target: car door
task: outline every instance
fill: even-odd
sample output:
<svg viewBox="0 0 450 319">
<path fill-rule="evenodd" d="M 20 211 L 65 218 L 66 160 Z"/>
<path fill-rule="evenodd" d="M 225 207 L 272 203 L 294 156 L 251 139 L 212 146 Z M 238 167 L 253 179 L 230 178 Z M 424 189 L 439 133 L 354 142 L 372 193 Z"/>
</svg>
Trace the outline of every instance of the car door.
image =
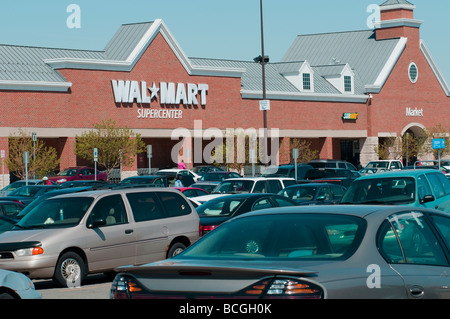
<svg viewBox="0 0 450 319">
<path fill-rule="evenodd" d="M 448 248 L 445 247 L 443 242 L 422 212 L 414 211 L 406 211 L 390 216 L 387 220 L 390 230 L 380 234 L 384 234 L 379 241 L 380 252 L 385 258 L 392 268 L 402 276 L 408 296 L 413 299 L 432 298 L 450 298 L 450 270 L 448 262 Z"/>
<path fill-rule="evenodd" d="M 90 270 L 109 269 L 123 265 L 131 264 L 134 262 L 135 250 L 135 236 L 132 224 L 130 224 L 126 209 L 121 194 L 115 194 L 113 195 L 105 196 L 99 199 L 91 211 L 86 223 L 88 230 L 86 234 L 87 255 Z"/>
<path fill-rule="evenodd" d="M 427 177 L 430 183 L 431 188 L 435 198 L 432 208 L 442 211 L 449 212 L 450 214 L 450 182 L 446 179 L 445 175 L 439 172 L 434 173 L 430 173 L 426 174 Z"/>
<path fill-rule="evenodd" d="M 165 259 L 165 249 L 167 245 L 168 237 L 168 230 L 165 219 L 167 219 L 166 213 L 158 197 L 155 192 L 130 192 L 126 196 L 132 210 L 135 227 L 136 241 L 136 254 L 135 263 L 140 264 Z"/>
</svg>

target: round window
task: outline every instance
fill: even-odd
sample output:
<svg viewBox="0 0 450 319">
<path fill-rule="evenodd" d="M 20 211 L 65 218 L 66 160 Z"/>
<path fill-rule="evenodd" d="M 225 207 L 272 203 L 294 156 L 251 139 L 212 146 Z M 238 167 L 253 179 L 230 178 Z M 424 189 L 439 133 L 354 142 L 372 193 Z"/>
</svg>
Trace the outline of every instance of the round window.
<svg viewBox="0 0 450 319">
<path fill-rule="evenodd" d="M 412 83 L 416 83 L 418 78 L 418 70 L 417 66 L 413 61 L 409 66 L 409 78 Z"/>
</svg>

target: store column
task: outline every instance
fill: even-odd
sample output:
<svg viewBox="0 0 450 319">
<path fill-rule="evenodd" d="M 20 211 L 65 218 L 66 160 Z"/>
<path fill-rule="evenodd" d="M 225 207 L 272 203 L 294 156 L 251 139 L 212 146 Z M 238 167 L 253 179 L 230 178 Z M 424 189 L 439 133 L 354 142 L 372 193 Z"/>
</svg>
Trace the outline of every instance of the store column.
<svg viewBox="0 0 450 319">
<path fill-rule="evenodd" d="M 0 143 L 1 161 L 2 167 L 0 173 L 1 179 L 0 177 L 1 188 L 3 188 L 10 184 L 10 178 L 9 169 L 8 169 L 6 164 L 6 160 L 9 154 L 9 138 L 7 137 L 0 137 Z"/>
<path fill-rule="evenodd" d="M 61 170 L 70 167 L 76 166 L 77 164 L 75 152 L 76 137 L 67 137 L 65 138 L 61 138 L 59 139 L 60 143 L 60 168 Z"/>
<path fill-rule="evenodd" d="M 322 148 L 320 152 L 320 158 L 323 159 L 333 159 L 333 138 L 331 137 L 326 137 L 324 140 Z"/>
</svg>

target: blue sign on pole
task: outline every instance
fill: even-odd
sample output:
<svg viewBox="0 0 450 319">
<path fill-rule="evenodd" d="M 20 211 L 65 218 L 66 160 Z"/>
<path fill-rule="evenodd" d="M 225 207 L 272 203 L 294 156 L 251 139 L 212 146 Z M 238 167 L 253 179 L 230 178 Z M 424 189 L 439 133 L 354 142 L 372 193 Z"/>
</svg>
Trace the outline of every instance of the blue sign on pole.
<svg viewBox="0 0 450 319">
<path fill-rule="evenodd" d="M 433 139 L 432 142 L 432 148 L 435 149 L 444 149 L 446 148 L 445 143 L 445 139 Z"/>
</svg>

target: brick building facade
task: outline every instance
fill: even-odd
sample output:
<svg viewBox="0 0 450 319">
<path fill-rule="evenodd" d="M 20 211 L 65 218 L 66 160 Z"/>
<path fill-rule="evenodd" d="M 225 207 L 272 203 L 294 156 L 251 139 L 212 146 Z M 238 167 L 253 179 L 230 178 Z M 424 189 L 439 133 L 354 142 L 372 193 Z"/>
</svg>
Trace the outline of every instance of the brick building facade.
<svg viewBox="0 0 450 319">
<path fill-rule="evenodd" d="M 125 126 L 140 134 L 153 150 L 152 167 L 163 167 L 175 165 L 170 151 L 180 142 L 171 138 L 175 129 L 184 128 L 186 132 L 179 155 L 185 162 L 196 163 L 195 135 L 206 136 L 212 127 L 224 133 L 229 128 L 261 128 L 263 122 L 259 102 L 262 98 L 261 65 L 252 61 L 234 61 L 187 57 L 163 21 L 122 25 L 103 51 L 72 50 L 0 45 L 0 147 L 8 153 L 8 138 L 20 128 L 35 133 L 49 145 L 55 147 L 61 159 L 61 168 L 83 163 L 73 152 L 77 136 L 103 120 L 112 119 L 120 126 Z M 388 0 L 381 5 L 381 21 L 374 30 L 369 30 L 298 36 L 281 62 L 266 64 L 267 99 L 271 100 L 267 120 L 269 130 L 276 129 L 279 152 L 275 155 L 278 163 L 290 162 L 290 141 L 295 138 L 306 139 L 320 153 L 320 157 L 351 160 L 359 157 L 362 164 L 377 158 L 374 148 L 385 138 L 401 136 L 407 131 L 420 136 L 425 129 L 440 123 L 446 127 L 450 126 L 450 91 L 420 36 L 420 21 L 414 19 L 414 5 L 405 0 Z M 138 168 L 148 167 L 147 154 L 140 154 L 132 167 L 124 168 L 124 176 L 135 175 Z M 209 142 L 206 138 L 200 147 L 202 151 Z"/>
</svg>

